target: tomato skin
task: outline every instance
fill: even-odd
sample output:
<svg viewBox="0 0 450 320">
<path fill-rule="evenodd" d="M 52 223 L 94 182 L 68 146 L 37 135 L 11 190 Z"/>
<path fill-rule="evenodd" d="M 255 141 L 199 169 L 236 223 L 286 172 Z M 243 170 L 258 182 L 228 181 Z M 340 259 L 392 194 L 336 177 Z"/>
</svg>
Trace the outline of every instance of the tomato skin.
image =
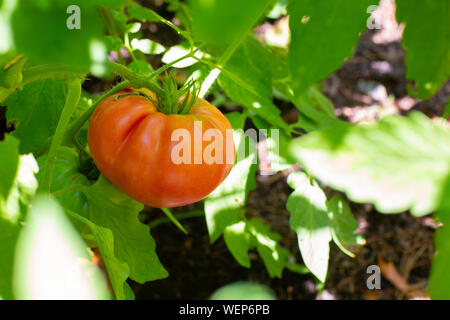
<svg viewBox="0 0 450 320">
<path fill-rule="evenodd" d="M 227 118 L 215 107 L 203 99 L 197 98 L 194 106 L 188 114 L 179 114 L 167 115 L 157 111 L 156 107 L 145 97 L 136 95 L 122 96 L 128 93 L 133 93 L 136 89 L 128 89 L 111 96 L 101 102 L 94 112 L 88 128 L 88 144 L 94 161 L 101 173 L 120 189 L 132 198 L 146 205 L 159 208 L 180 206 L 199 201 L 213 191 L 226 177 L 232 168 L 235 156 L 235 148 L 232 135 L 226 135 L 226 130 L 232 128 Z M 194 121 L 201 121 L 203 133 L 210 128 L 219 130 L 223 138 L 223 150 L 224 158 L 222 162 L 209 164 L 203 161 L 199 164 L 174 163 L 171 158 L 172 150 L 178 141 L 171 142 L 172 132 L 176 129 L 185 128 L 191 135 L 191 156 L 194 160 Z M 232 155 L 232 161 L 227 163 L 225 156 L 226 152 Z M 204 148 L 211 142 L 202 142 L 202 156 Z M 147 91 L 149 95 L 154 97 L 153 93 Z"/>
</svg>

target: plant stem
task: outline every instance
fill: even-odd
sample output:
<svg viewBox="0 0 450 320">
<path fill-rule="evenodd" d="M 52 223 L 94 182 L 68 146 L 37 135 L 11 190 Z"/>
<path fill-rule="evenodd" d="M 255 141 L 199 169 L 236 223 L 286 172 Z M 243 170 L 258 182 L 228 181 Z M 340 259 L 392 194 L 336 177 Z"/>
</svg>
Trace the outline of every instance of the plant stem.
<svg viewBox="0 0 450 320">
<path fill-rule="evenodd" d="M 168 208 L 161 208 L 162 211 L 166 214 L 167 218 L 175 224 L 183 233 L 188 234 L 188 232 L 186 230 L 179 222 L 171 212 Z"/>
<path fill-rule="evenodd" d="M 61 144 L 64 138 L 64 134 L 68 123 L 73 112 L 77 106 L 81 95 L 81 82 L 79 78 L 75 78 L 67 81 L 68 93 L 64 107 L 59 120 L 57 126 L 50 148 L 49 153 L 44 171 L 44 176 L 42 186 L 43 190 L 50 192 L 52 177 L 53 172 L 56 160 L 57 150 Z"/>
<path fill-rule="evenodd" d="M 127 88 L 131 85 L 130 81 L 126 80 L 118 84 L 108 91 L 96 99 L 95 103 L 78 118 L 70 125 L 66 132 L 64 140 L 64 144 L 72 145 L 73 139 L 76 138 L 79 132 L 84 125 L 90 118 L 97 107 L 103 100 L 112 95 Z"/>
<path fill-rule="evenodd" d="M 186 219 L 196 217 L 205 215 L 203 210 L 193 210 L 187 212 L 181 213 L 174 215 L 178 221 L 179 220 Z M 155 221 L 150 224 L 150 228 L 153 228 L 165 223 L 173 221 L 167 217 L 163 217 Z"/>
</svg>

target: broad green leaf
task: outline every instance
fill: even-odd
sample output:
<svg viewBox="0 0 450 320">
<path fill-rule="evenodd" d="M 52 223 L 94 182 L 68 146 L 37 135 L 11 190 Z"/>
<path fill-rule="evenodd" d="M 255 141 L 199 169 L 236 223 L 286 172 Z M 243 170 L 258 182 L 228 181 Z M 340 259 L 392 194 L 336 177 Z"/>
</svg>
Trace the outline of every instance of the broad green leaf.
<svg viewBox="0 0 450 320">
<path fill-rule="evenodd" d="M 247 185 L 250 173 L 255 172 L 250 169 L 256 162 L 257 155 L 255 142 L 251 138 L 246 137 L 242 129 L 246 116 L 243 114 L 240 115 L 235 113 L 229 118 L 234 130 L 233 134 L 236 150 L 236 161 L 233 168 L 225 180 L 209 195 L 205 199 L 205 215 L 211 243 L 217 240 L 227 226 L 231 225 L 239 221 L 238 216 L 239 209 L 243 207 L 245 203 L 247 195 Z M 248 140 L 249 148 L 246 148 L 246 140 Z"/>
<path fill-rule="evenodd" d="M 259 41 L 251 37 L 248 37 L 236 51 L 225 66 L 225 70 L 220 73 L 218 80 L 220 85 L 232 100 L 241 104 L 276 127 L 289 130 L 288 126 L 280 116 L 280 111 L 272 102 L 272 77 L 269 57 L 266 50 Z"/>
<path fill-rule="evenodd" d="M 428 291 L 432 299 L 446 300 L 450 300 L 450 292 L 448 289 L 450 285 L 450 276 L 448 272 L 448 267 L 450 263 L 450 173 L 447 177 L 441 196 L 441 201 L 438 213 L 438 218 L 443 224 L 436 232 L 434 240 L 436 250 L 436 254 L 433 260 L 430 279 L 429 287 Z"/>
<path fill-rule="evenodd" d="M 114 249 L 116 257 L 120 260 L 128 264 L 130 268 L 130 278 L 140 283 L 167 277 L 167 272 L 161 264 L 155 251 L 156 246 L 148 227 L 141 223 L 138 218 L 138 213 L 143 209 L 143 205 L 125 195 L 105 178 L 101 175 L 99 180 L 93 185 L 84 189 L 83 191 L 89 202 L 89 206 L 90 220 L 97 225 L 111 230 L 114 237 Z"/>
<path fill-rule="evenodd" d="M 223 50 L 229 46 L 237 42 L 245 36 L 257 22 L 258 20 L 270 7 L 272 0 L 248 0 L 244 1 L 236 0 L 190 0 L 189 3 L 191 8 L 193 21 L 192 30 L 194 37 L 198 40 L 202 41 L 210 46 L 214 49 Z"/>
<path fill-rule="evenodd" d="M 0 198 L 6 199 L 13 185 L 14 179 L 16 175 L 18 167 L 19 161 L 19 142 L 16 138 L 12 136 L 7 134 L 4 141 L 0 141 Z"/>
<path fill-rule="evenodd" d="M 238 263 L 245 267 L 250 268 L 250 261 L 248 256 L 248 252 L 252 247 L 250 235 L 247 231 L 245 221 L 241 221 L 225 228 L 224 233 L 224 239 L 227 246 L 231 253 Z"/>
<path fill-rule="evenodd" d="M 310 85 L 325 78 L 342 64 L 346 58 L 350 56 L 359 39 L 359 33 L 365 30 L 368 17 L 366 12 L 367 7 L 374 4 L 374 0 L 320 0 L 304 0 L 300 1 L 291 1 L 288 10 L 290 17 L 291 42 L 289 52 L 289 69 L 291 78 L 294 83 L 294 88 L 300 92 L 307 89 Z"/>
<path fill-rule="evenodd" d="M 89 1 L 77 2 L 79 11 L 68 11 L 68 6 L 74 3 L 68 1 L 52 0 L 46 1 L 29 0 L 25 1 L 18 1 L 16 8 L 12 16 L 11 23 L 15 46 L 19 52 L 23 53 L 33 62 L 37 64 L 51 63 L 56 64 L 60 63 L 71 67 L 75 70 L 88 71 L 92 65 L 100 60 L 106 62 L 107 54 L 106 49 L 103 52 L 96 50 L 96 44 L 102 36 L 104 25 L 96 7 Z M 80 18 L 79 28 L 70 29 L 68 25 L 73 26 L 77 13 Z M 103 56 L 98 57 L 99 53 Z"/>
<path fill-rule="evenodd" d="M 287 203 L 287 209 L 291 213 L 290 222 L 291 228 L 297 233 L 299 246 L 302 257 L 305 264 L 308 268 L 320 281 L 324 282 L 327 274 L 329 254 L 329 243 L 331 239 L 330 222 L 327 213 L 326 200 L 326 196 L 317 183 L 301 172 L 294 172 L 288 176 L 288 184 L 295 190 L 289 197 Z"/>
<path fill-rule="evenodd" d="M 288 250 L 279 244 L 279 241 L 281 237 L 278 233 L 271 231 L 271 226 L 266 224 L 261 219 L 253 218 L 247 222 L 248 231 L 253 237 L 252 241 L 263 261 L 270 276 L 281 278 L 284 268 L 286 264 L 286 260 L 290 254 Z"/>
<path fill-rule="evenodd" d="M 412 113 L 409 117 L 389 116 L 374 124 L 368 125 L 353 125 L 342 123 L 324 130 L 311 133 L 294 141 L 291 146 L 292 155 L 313 175 L 328 185 L 344 192 L 353 201 L 374 203 L 378 211 L 386 213 L 396 213 L 410 209 L 413 215 L 420 216 L 433 212 L 437 207 L 444 180 L 450 169 L 450 131 L 432 122 L 421 113 Z"/>
<path fill-rule="evenodd" d="M 449 25 L 450 17 L 450 1 L 420 0 L 397 0 L 397 8 L 396 12 L 399 23 L 405 23 L 406 25 L 403 36 L 402 42 L 406 50 L 406 61 L 407 79 L 416 81 L 417 88 L 409 88 L 411 93 L 422 99 L 430 99 L 437 91 L 450 77 L 450 29 Z"/>
<path fill-rule="evenodd" d="M 16 247 L 13 282 L 14 294 L 17 299 L 30 299 L 34 300 L 57 299 L 110 299 L 105 279 L 96 265 L 90 261 L 89 255 L 81 238 L 67 219 L 63 211 L 59 206 L 56 201 L 46 196 L 41 196 L 34 201 L 27 218 L 27 222 L 20 234 Z"/>
<path fill-rule="evenodd" d="M 249 282 L 240 281 L 235 283 L 229 284 L 220 288 L 214 292 L 210 299 L 213 300 L 276 300 L 276 297 L 273 291 L 265 285 Z"/>
<path fill-rule="evenodd" d="M 11 95 L 4 103 L 8 107 L 7 116 L 8 121 L 17 120 L 16 129 L 12 134 L 21 140 L 20 148 L 20 153 L 36 152 L 43 144 L 47 138 L 54 134 L 61 112 L 64 106 L 67 91 L 65 83 L 60 80 L 42 80 L 28 84 L 21 90 Z"/>
<path fill-rule="evenodd" d="M 327 202 L 328 214 L 330 221 L 331 232 L 333 240 L 341 250 L 353 257 L 354 255 L 349 252 L 343 245 L 346 244 L 364 244 L 365 242 L 364 238 L 355 232 L 359 226 L 348 204 L 341 196 L 336 195 Z"/>
</svg>

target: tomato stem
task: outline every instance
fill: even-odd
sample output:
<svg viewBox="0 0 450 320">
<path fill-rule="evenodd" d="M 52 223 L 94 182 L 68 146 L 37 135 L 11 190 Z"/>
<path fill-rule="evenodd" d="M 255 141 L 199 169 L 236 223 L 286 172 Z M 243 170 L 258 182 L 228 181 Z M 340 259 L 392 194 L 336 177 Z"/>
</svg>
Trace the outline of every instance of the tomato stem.
<svg viewBox="0 0 450 320">
<path fill-rule="evenodd" d="M 45 164 L 44 170 L 43 181 L 41 185 L 43 190 L 50 192 L 50 189 L 52 180 L 52 176 L 55 165 L 57 155 L 57 151 L 62 142 L 64 138 L 64 134 L 67 126 L 70 120 L 71 115 L 77 106 L 81 95 L 81 82 L 79 78 L 75 78 L 67 81 L 68 93 L 64 107 L 57 125 L 57 127 L 51 143 L 46 165 Z"/>
<path fill-rule="evenodd" d="M 187 230 L 185 229 L 175 217 L 168 208 L 161 208 L 161 209 L 165 214 L 169 220 L 173 222 L 183 233 L 188 234 Z"/>
<path fill-rule="evenodd" d="M 195 217 L 202 216 L 204 215 L 204 211 L 199 209 L 195 210 L 193 210 L 181 213 L 175 214 L 174 213 L 174 217 L 178 220 L 181 220 Z M 154 221 L 149 225 L 150 229 L 154 228 L 165 223 L 173 221 L 167 217 L 163 217 Z"/>
</svg>

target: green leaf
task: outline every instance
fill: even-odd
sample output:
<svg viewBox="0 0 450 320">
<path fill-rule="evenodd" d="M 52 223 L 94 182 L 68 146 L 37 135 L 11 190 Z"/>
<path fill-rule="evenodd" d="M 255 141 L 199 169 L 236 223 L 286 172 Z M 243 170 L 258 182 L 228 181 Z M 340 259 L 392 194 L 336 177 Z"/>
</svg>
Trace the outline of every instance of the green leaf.
<svg viewBox="0 0 450 320">
<path fill-rule="evenodd" d="M 7 117 L 8 121 L 17 120 L 16 129 L 12 134 L 21 140 L 20 148 L 20 153 L 24 153 L 35 152 L 41 147 L 48 137 L 54 134 L 60 115 L 64 106 L 67 90 L 65 83 L 60 80 L 42 80 L 28 84 L 21 90 L 11 95 L 4 103 L 8 106 Z"/>
<path fill-rule="evenodd" d="M 449 119 L 450 117 L 450 100 L 449 100 L 446 105 L 443 113 L 442 116 L 445 119 Z"/>
<path fill-rule="evenodd" d="M 136 38 L 131 41 L 131 47 L 135 50 L 139 50 L 144 53 L 147 54 L 160 54 L 164 52 L 166 50 L 165 47 L 158 43 L 150 40 L 151 39 L 138 39 Z"/>
<path fill-rule="evenodd" d="M 450 276 L 448 272 L 448 267 L 450 263 L 450 175 L 448 175 L 441 196 L 441 201 L 438 213 L 438 219 L 443 225 L 436 232 L 434 240 L 436 252 L 432 265 L 429 287 L 428 291 L 431 298 L 438 300 L 446 300 L 450 299 L 450 293 L 448 289 L 450 285 Z"/>
<path fill-rule="evenodd" d="M 83 192 L 83 187 L 91 186 L 91 183 L 86 176 L 79 172 L 79 155 L 75 150 L 67 147 L 60 147 L 58 150 L 54 169 L 52 177 L 51 187 L 51 191 L 63 207 L 84 217 L 88 217 L 89 213 L 88 202 L 87 198 Z M 39 168 L 40 167 L 47 163 L 47 154 L 38 159 Z M 41 171 L 36 175 L 39 182 L 43 179 L 43 171 Z"/>
<path fill-rule="evenodd" d="M 369 125 L 351 125 L 342 123 L 322 131 L 316 131 L 294 141 L 291 146 L 292 155 L 313 175 L 328 185 L 344 192 L 353 201 L 374 203 L 378 211 L 386 213 L 395 213 L 410 209 L 413 215 L 419 216 L 433 212 L 437 207 L 444 180 L 450 169 L 450 133 L 448 129 L 432 123 L 428 118 L 419 113 L 413 113 L 408 117 L 394 116 L 386 117 L 377 123 Z"/>
<path fill-rule="evenodd" d="M 250 235 L 247 231 L 245 221 L 241 221 L 236 223 L 225 228 L 224 233 L 224 239 L 227 246 L 231 253 L 238 263 L 245 267 L 250 268 L 250 261 L 248 256 L 248 252 L 252 247 Z"/>
<path fill-rule="evenodd" d="M 331 232 L 333 240 L 341 250 L 352 257 L 355 257 L 342 244 L 364 244 L 365 242 L 364 238 L 359 234 L 355 233 L 359 226 L 348 204 L 341 196 L 335 195 L 331 200 L 327 201 L 328 214 L 330 221 Z"/>
<path fill-rule="evenodd" d="M 239 221 L 238 216 L 239 209 L 243 207 L 245 203 L 247 195 L 247 187 L 249 176 L 253 172 L 251 169 L 256 162 L 256 145 L 254 141 L 244 135 L 242 128 L 246 116 L 243 114 L 240 115 L 235 113 L 230 121 L 234 130 L 234 140 L 236 148 L 236 163 L 228 176 L 205 200 L 205 215 L 211 243 L 216 241 L 226 227 Z M 249 141 L 249 149 L 246 148 L 246 140 Z"/>
<path fill-rule="evenodd" d="M 300 92 L 306 90 L 311 84 L 322 80 L 339 67 L 351 54 L 359 39 L 359 33 L 365 30 L 368 17 L 366 10 L 368 6 L 375 3 L 371 0 L 342 0 L 338 1 L 332 0 L 303 0 L 301 1 L 292 1 L 288 7 L 290 18 L 291 42 L 289 52 L 289 69 L 291 78 L 294 83 L 294 88 Z"/>
<path fill-rule="evenodd" d="M 33 62 L 37 64 L 51 63 L 56 64 L 60 63 L 71 67 L 75 70 L 88 71 L 93 63 L 98 62 L 98 58 L 106 62 L 107 52 L 95 51 L 95 44 L 101 39 L 103 32 L 103 21 L 95 6 L 88 1 L 78 2 L 77 4 L 80 9 L 80 29 L 69 29 L 65 21 L 72 21 L 72 16 L 77 13 L 66 13 L 70 1 L 53 0 L 49 1 L 27 0 L 29 1 L 19 1 L 12 16 L 11 25 L 15 44 L 18 51 L 25 54 Z M 101 53 L 101 57 L 96 56 Z"/>
<path fill-rule="evenodd" d="M 324 282 L 327 274 L 329 254 L 329 242 L 331 239 L 330 222 L 327 213 L 326 200 L 326 196 L 323 191 L 315 181 L 311 181 L 303 172 L 294 172 L 288 176 L 288 184 L 295 190 L 289 197 L 287 203 L 287 209 L 291 213 L 290 222 L 291 228 L 297 233 L 299 246 L 302 257 L 305 264 L 309 269 L 320 281 Z"/>
<path fill-rule="evenodd" d="M 271 231 L 271 226 L 265 224 L 261 219 L 253 218 L 247 222 L 247 227 L 249 232 L 253 237 L 253 243 L 262 259 L 270 276 L 281 278 L 284 268 L 286 264 L 286 260 L 290 254 L 288 250 L 279 244 L 279 241 L 281 237 L 278 233 Z"/>
<path fill-rule="evenodd" d="M 131 1 L 128 7 L 127 5 L 127 9 L 129 16 L 137 19 L 142 21 L 153 22 L 157 22 L 160 20 L 160 16 L 154 11 L 149 8 L 144 7 L 136 3 L 132 2 Z"/>
<path fill-rule="evenodd" d="M 223 286 L 214 292 L 210 299 L 213 300 L 276 300 L 276 297 L 273 291 L 265 285 L 249 282 L 239 281 L 241 282 L 237 282 Z"/>
<path fill-rule="evenodd" d="M 204 42 L 214 49 L 219 50 L 223 50 L 232 44 L 238 42 L 250 30 L 269 7 L 273 0 L 248 0 L 244 1 L 236 0 L 219 0 L 215 1 L 201 0 L 191 0 L 189 3 L 191 8 L 193 21 L 192 28 L 193 35 L 196 39 Z"/>
<path fill-rule="evenodd" d="M 7 197 L 5 198 L 0 197 L 0 216 L 11 222 L 16 223 L 22 219 L 28 209 L 28 203 L 34 195 L 37 189 L 38 185 L 34 175 L 38 170 L 37 164 L 33 156 L 31 154 L 27 155 L 21 155 L 19 162 L 19 167 L 15 175 L 13 185 Z"/>
<path fill-rule="evenodd" d="M 13 269 L 13 265 L 15 250 L 16 243 L 19 235 L 20 229 L 19 225 L 7 220 L 0 216 L 0 257 L 1 255 L 0 264 L 0 299 L 8 300 L 13 299 L 12 286 Z"/>
<path fill-rule="evenodd" d="M 13 176 L 13 180 L 5 195 L 0 195 L 0 295 L 0 299 L 14 299 L 12 289 L 13 261 L 15 253 L 15 248 L 21 227 L 21 223 L 24 218 L 29 207 L 29 201 L 33 197 L 37 187 L 37 182 L 34 176 L 38 169 L 34 158 L 30 155 L 24 155 L 19 158 L 18 149 L 18 143 L 14 137 L 7 135 L 5 141 L 0 142 L 0 168 L 5 169 L 9 168 Z M 10 184 L 9 179 L 4 179 L 2 183 L 8 182 L 2 186 Z M 9 172 L 5 172 L 0 175 L 4 177 L 9 176 Z"/>
<path fill-rule="evenodd" d="M 19 161 L 19 141 L 14 137 L 7 134 L 5 136 L 5 140 L 0 142 L 0 155 L 1 153 L 0 162 L 0 198 L 6 199 L 9 194 L 13 184 L 17 172 Z"/>
<path fill-rule="evenodd" d="M 89 204 L 90 220 L 94 223 L 102 227 L 110 229 L 114 236 L 114 248 L 117 258 L 127 263 L 130 268 L 130 278 L 140 283 L 167 277 L 167 272 L 161 264 L 155 251 L 156 246 L 148 227 L 141 223 L 138 218 L 138 213 L 143 209 L 143 205 L 125 195 L 105 178 L 101 175 L 99 180 L 93 185 L 83 190 L 88 200 Z"/>
<path fill-rule="evenodd" d="M 95 225 L 91 230 L 92 231 L 100 251 L 103 259 L 117 300 L 130 300 L 134 299 L 134 295 L 126 281 L 129 275 L 129 266 L 125 262 L 121 261 L 115 256 L 114 247 L 114 237 L 112 232 L 110 229 L 101 227 Z"/>
<path fill-rule="evenodd" d="M 14 294 L 17 299 L 106 299 L 110 297 L 105 279 L 98 268 L 94 263 L 89 263 L 90 259 L 83 241 L 67 219 L 56 201 L 46 196 L 40 196 L 34 202 L 28 215 L 27 222 L 22 231 L 17 242 L 14 266 L 14 275 L 13 280 Z"/>
<path fill-rule="evenodd" d="M 267 130 L 259 132 L 264 132 L 268 157 L 270 163 L 271 171 L 276 172 L 285 170 L 295 165 L 295 159 L 294 161 L 288 151 L 288 147 L 293 138 L 288 135 L 283 131 L 278 128 L 271 126 L 267 121 L 257 116 L 253 116 L 252 120 L 256 127 L 260 130 Z"/>
<path fill-rule="evenodd" d="M 173 46 L 163 55 L 162 60 L 163 63 L 167 64 L 171 63 L 176 60 L 181 58 L 186 55 L 190 53 L 190 48 L 186 42 L 180 45 Z M 173 67 L 176 68 L 185 68 L 195 64 L 199 61 L 198 60 L 190 57 L 174 64 Z M 198 51 L 194 54 L 197 58 L 201 59 L 203 55 L 202 51 Z"/>
<path fill-rule="evenodd" d="M 266 50 L 259 41 L 248 36 L 244 42 L 236 51 L 225 66 L 225 70 L 220 73 L 218 80 L 219 84 L 230 98 L 232 100 L 241 104 L 276 127 L 283 129 L 289 130 L 289 127 L 280 116 L 280 111 L 272 102 L 272 77 L 269 57 Z"/>
<path fill-rule="evenodd" d="M 430 99 L 437 91 L 450 77 L 450 29 L 448 23 L 450 19 L 450 1 L 420 0 L 397 0 L 397 20 L 406 24 L 403 36 L 402 42 L 406 50 L 406 62 L 407 78 L 416 81 L 417 88 L 409 88 L 410 93 L 421 99 Z M 422 23 L 422 21 L 427 21 L 427 23 Z"/>
</svg>

